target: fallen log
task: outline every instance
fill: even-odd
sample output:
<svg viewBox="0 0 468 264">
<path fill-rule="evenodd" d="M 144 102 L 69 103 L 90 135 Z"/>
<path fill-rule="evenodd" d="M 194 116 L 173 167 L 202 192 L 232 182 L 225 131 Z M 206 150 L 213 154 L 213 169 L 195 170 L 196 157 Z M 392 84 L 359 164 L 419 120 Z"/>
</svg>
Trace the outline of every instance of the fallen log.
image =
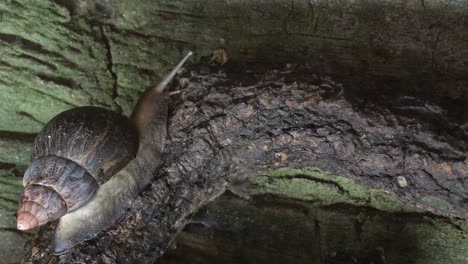
<svg viewBox="0 0 468 264">
<path fill-rule="evenodd" d="M 152 263 L 160 257 L 174 238 L 190 220 L 191 216 L 199 209 L 223 193 L 228 186 L 237 186 L 249 181 L 249 177 L 281 168 L 318 168 L 330 174 L 401 200 L 400 211 L 410 210 L 406 206 L 415 206 L 418 213 L 468 219 L 467 196 L 467 121 L 463 113 L 464 108 L 455 101 L 445 105 L 416 94 L 390 93 L 385 89 L 369 98 L 361 96 L 366 93 L 351 84 L 344 85 L 326 76 L 318 75 L 306 66 L 290 64 L 283 66 L 232 63 L 220 68 L 204 64 L 187 72 L 174 88 L 178 93 L 173 96 L 169 118 L 168 143 L 162 166 L 156 171 L 154 181 L 135 201 L 132 208 L 120 222 L 96 238 L 72 249 L 64 255 L 54 257 L 50 252 L 50 240 L 51 226 L 42 229 L 36 238 L 27 244 L 25 262 L 50 263 L 70 263 L 94 261 L 98 263 L 131 263 L 135 262 Z M 311 191 L 332 190 L 344 194 L 353 192 L 345 183 L 326 176 L 311 176 L 305 172 L 283 173 L 284 181 L 299 181 L 306 187 L 309 181 L 317 187 Z M 307 200 L 307 192 L 290 191 L 295 199 Z M 266 177 L 264 185 L 275 181 Z M 362 196 L 361 201 L 372 198 Z"/>
</svg>

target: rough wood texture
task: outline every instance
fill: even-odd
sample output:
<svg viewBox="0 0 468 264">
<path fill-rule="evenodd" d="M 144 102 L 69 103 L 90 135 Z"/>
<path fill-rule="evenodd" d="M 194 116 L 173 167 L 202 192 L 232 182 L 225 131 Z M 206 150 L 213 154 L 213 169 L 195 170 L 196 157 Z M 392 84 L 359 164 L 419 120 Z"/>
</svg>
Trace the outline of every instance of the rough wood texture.
<svg viewBox="0 0 468 264">
<path fill-rule="evenodd" d="M 307 63 L 318 73 L 331 73 L 348 79 L 358 77 L 363 81 L 355 86 L 358 92 L 362 86 L 370 88 L 367 95 L 379 94 L 382 89 L 394 91 L 418 91 L 418 97 L 402 99 L 408 103 L 404 110 L 418 116 L 425 112 L 425 100 L 438 103 L 451 98 L 466 103 L 468 96 L 468 74 L 466 65 L 468 60 L 468 30 L 466 26 L 468 5 L 465 0 L 410 0 L 388 1 L 347 0 L 339 1 L 318 0 L 268 1 L 152 0 L 4 0 L 0 4 L 0 167 L 20 177 L 28 160 L 32 139 L 44 124 L 57 113 L 75 106 L 92 105 L 107 107 L 129 115 L 141 91 L 158 81 L 188 49 L 194 50 L 198 57 L 207 56 L 217 47 L 225 47 L 233 61 L 262 61 L 270 63 L 300 61 Z M 428 118 L 437 123 L 445 118 L 434 115 Z M 443 116 L 451 116 L 453 112 L 448 107 Z M 374 80 L 384 80 L 383 84 L 374 84 Z M 19 185 L 15 185 L 15 192 L 19 191 Z M 21 234 L 15 234 L 15 238 L 21 238 Z"/>
<path fill-rule="evenodd" d="M 16 214 L 18 207 L 18 198 L 21 192 L 22 185 L 21 184 L 21 178 L 14 174 L 14 171 L 8 170 L 0 169 L 0 236 L 1 240 L 0 261 L 2 263 L 17 263 L 23 255 L 23 246 L 25 242 L 32 238 L 32 232 L 20 232 L 16 230 Z"/>
<path fill-rule="evenodd" d="M 389 78 L 407 89 L 417 89 L 436 96 L 467 99 L 467 31 L 465 23 L 468 7 L 465 1 L 426 0 L 379 1 L 221 1 L 199 0 L 195 1 L 111 0 L 107 1 L 95 0 L 80 1 L 66 0 L 45 1 L 9 0 L 0 2 L 0 41 L 2 60 L 0 67 L 2 103 L 0 110 L 0 131 L 15 131 L 35 133 L 57 112 L 79 105 L 98 105 L 112 108 L 129 114 L 140 92 L 157 81 L 188 49 L 193 49 L 198 57 L 207 56 L 217 47 L 224 46 L 232 59 L 274 62 L 304 61 L 325 72 L 344 75 Z"/>
<path fill-rule="evenodd" d="M 320 206 L 295 200 L 284 199 L 270 195 L 262 195 L 248 201 L 226 194 L 200 210 L 182 232 L 178 234 L 168 250 L 157 263 L 162 264 L 216 264 L 220 263 L 233 264 L 243 263 L 248 264 L 308 264 L 312 263 L 341 264 L 359 263 L 364 264 L 406 263 L 419 264 L 451 264 L 466 263 L 468 259 L 466 248 L 468 240 L 465 235 L 468 230 L 468 222 L 460 220 L 452 222 L 442 218 L 429 217 L 413 213 L 391 213 L 370 207 L 345 205 Z"/>
<path fill-rule="evenodd" d="M 316 167 L 368 187 L 378 189 L 411 204 L 440 215 L 468 218 L 466 158 L 467 141 L 466 121 L 462 114 L 463 106 L 451 108 L 460 111 L 449 118 L 444 115 L 443 107 L 426 103 L 418 107 L 419 100 L 408 95 L 387 95 L 383 93 L 370 101 L 354 95 L 352 91 L 326 77 L 319 77 L 307 68 L 291 65 L 275 69 L 266 69 L 260 65 L 231 65 L 225 70 L 202 66 L 178 81 L 180 94 L 174 97 L 169 121 L 168 142 L 164 163 L 151 186 L 138 197 L 132 209 L 120 223 L 97 239 L 86 243 L 59 257 L 51 256 L 49 246 L 50 227 L 43 230 L 37 238 L 27 245 L 27 261 L 62 263 L 95 261 L 100 262 L 153 262 L 163 253 L 169 243 L 188 221 L 187 217 L 225 191 L 227 185 L 242 182 L 248 176 L 282 167 L 293 168 Z M 304 173 L 283 173 L 284 181 L 299 181 L 306 187 L 318 182 L 327 187 L 317 187 L 316 192 L 328 188 L 343 194 L 355 192 L 348 182 L 340 182 L 325 176 L 313 177 Z M 303 189 L 293 188 L 286 193 L 307 199 L 307 192 Z M 375 198 L 360 196 L 365 201 Z M 269 188 L 268 179 L 263 188 Z M 439 122 L 432 122 L 435 116 Z"/>
</svg>

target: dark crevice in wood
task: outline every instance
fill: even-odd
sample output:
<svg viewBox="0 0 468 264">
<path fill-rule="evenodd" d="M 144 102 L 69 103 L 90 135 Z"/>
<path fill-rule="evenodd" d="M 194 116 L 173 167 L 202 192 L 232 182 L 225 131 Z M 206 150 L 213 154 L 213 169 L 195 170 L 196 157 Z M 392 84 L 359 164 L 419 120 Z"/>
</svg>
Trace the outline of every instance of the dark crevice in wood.
<svg viewBox="0 0 468 264">
<path fill-rule="evenodd" d="M 45 123 L 39 120 L 31 114 L 23 111 L 17 111 L 16 113 L 18 116 L 25 117 L 36 123 L 38 123 L 42 125 L 45 125 Z"/>
<path fill-rule="evenodd" d="M 67 87 L 68 88 L 72 89 L 76 88 L 76 85 L 75 80 L 69 78 L 57 76 L 52 75 L 44 73 L 38 73 L 37 76 L 42 80 L 46 82 L 52 82 L 58 85 Z"/>
<path fill-rule="evenodd" d="M 51 63 L 48 62 L 33 56 L 25 53 L 18 55 L 18 58 L 22 58 L 33 61 L 35 63 L 39 64 L 39 65 L 47 67 L 48 70 L 52 72 L 56 71 L 57 69 L 57 67 Z"/>
<path fill-rule="evenodd" d="M 107 26 L 103 25 L 99 25 L 100 33 L 101 33 L 103 42 L 106 48 L 107 65 L 107 69 L 113 80 L 112 89 L 112 98 L 118 108 L 118 112 L 122 111 L 121 107 L 117 104 L 116 100 L 119 96 L 118 91 L 118 76 L 116 72 L 115 72 L 112 53 L 112 42 L 109 36 L 107 36 L 106 29 Z"/>
<path fill-rule="evenodd" d="M 12 170 L 12 169 L 16 168 L 16 164 L 8 163 L 6 163 L 0 162 L 0 169 L 8 170 Z"/>
<path fill-rule="evenodd" d="M 75 8 L 75 1 L 65 0 L 53 0 L 51 1 L 59 5 L 64 7 L 72 14 Z"/>
<path fill-rule="evenodd" d="M 16 132 L 10 131 L 0 131 L 0 138 L 3 138 L 17 140 L 26 142 L 31 143 L 33 142 L 37 134 L 33 133 Z"/>
<path fill-rule="evenodd" d="M 14 175 L 18 177 L 23 177 L 23 174 L 25 170 L 25 168 L 16 164 L 0 162 L 0 169 L 4 170 L 8 170 L 9 171 Z M 1 182 L 1 178 L 0 180 Z"/>
<path fill-rule="evenodd" d="M 303 201 L 297 202 L 291 199 L 282 198 L 271 194 L 265 194 L 261 195 L 257 195 L 253 196 L 250 202 L 257 208 L 272 208 L 282 210 L 287 210 L 296 212 L 300 213 L 304 215 L 308 215 L 310 210 Z M 223 196 L 229 197 L 229 191 Z"/>
<path fill-rule="evenodd" d="M 30 51 L 41 54 L 45 56 L 49 56 L 52 58 L 58 58 L 63 59 L 63 56 L 59 53 L 52 51 L 48 50 L 45 48 L 40 44 L 26 39 L 18 35 L 4 33 L 0 33 L 0 41 L 17 46 L 22 49 L 26 51 Z"/>
<path fill-rule="evenodd" d="M 346 203 L 337 203 L 329 205 L 320 207 L 321 209 L 326 210 L 343 213 L 351 215 L 359 215 L 359 213 L 364 213 L 368 216 L 378 215 L 383 217 L 393 222 L 416 223 L 420 223 L 422 219 L 426 218 L 429 219 L 436 219 L 444 222 L 452 226 L 458 230 L 463 231 L 464 229 L 459 226 L 455 220 L 460 218 L 449 218 L 444 216 L 436 215 L 430 212 L 391 212 L 383 211 L 373 207 L 369 206 L 358 206 Z"/>
<path fill-rule="evenodd" d="M 360 206 L 354 205 L 347 203 L 337 203 L 319 207 L 322 209 L 339 212 L 351 215 L 358 215 L 360 212 L 364 212 L 367 216 L 380 215 L 390 219 L 395 218 L 402 219 L 407 222 L 416 222 L 414 223 L 420 222 L 422 217 L 428 217 L 440 219 L 450 219 L 443 216 L 438 216 L 433 214 L 429 212 L 389 212 L 377 209 L 371 206 Z"/>
<path fill-rule="evenodd" d="M 0 200 L 1 200 L 12 203 L 16 205 L 18 202 L 18 200 L 16 199 L 12 199 L 0 196 Z"/>
</svg>

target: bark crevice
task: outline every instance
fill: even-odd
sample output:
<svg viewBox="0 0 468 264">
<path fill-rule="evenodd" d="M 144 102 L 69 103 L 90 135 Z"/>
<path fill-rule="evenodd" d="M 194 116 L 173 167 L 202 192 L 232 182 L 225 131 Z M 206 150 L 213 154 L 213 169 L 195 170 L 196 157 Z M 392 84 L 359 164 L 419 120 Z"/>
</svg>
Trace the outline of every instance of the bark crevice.
<svg viewBox="0 0 468 264">
<path fill-rule="evenodd" d="M 112 46 L 112 41 L 108 35 L 106 31 L 107 26 L 103 25 L 99 25 L 100 32 L 103 40 L 104 45 L 106 50 L 107 66 L 107 70 L 111 76 L 112 78 L 112 99 L 116 105 L 118 109 L 117 109 L 120 114 L 122 111 L 121 107 L 118 103 L 116 99 L 119 97 L 118 88 L 119 90 L 118 83 L 119 82 L 117 72 L 115 71 L 115 67 L 113 59 Z"/>
</svg>

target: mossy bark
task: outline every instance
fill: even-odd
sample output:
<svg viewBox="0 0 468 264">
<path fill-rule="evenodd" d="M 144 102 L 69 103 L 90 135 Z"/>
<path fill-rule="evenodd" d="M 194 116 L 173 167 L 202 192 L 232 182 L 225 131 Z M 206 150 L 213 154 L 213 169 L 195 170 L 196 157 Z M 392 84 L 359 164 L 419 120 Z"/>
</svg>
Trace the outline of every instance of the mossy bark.
<svg viewBox="0 0 468 264">
<path fill-rule="evenodd" d="M 331 74 L 351 85 L 353 93 L 360 93 L 370 101 L 381 92 L 394 92 L 407 104 L 395 110 L 426 119 L 442 132 L 453 131 L 454 136 L 449 144 L 461 139 L 462 154 L 443 147 L 429 144 L 425 147 L 449 152 L 445 158 L 461 161 L 454 167 L 445 163 L 430 164 L 429 170 L 423 173 L 418 184 L 433 184 L 432 188 L 439 188 L 466 197 L 466 179 L 460 176 L 458 181 L 445 181 L 441 175 L 466 175 L 466 142 L 463 138 L 467 128 L 451 121 L 465 118 L 457 107 L 468 103 L 468 30 L 466 26 L 468 5 L 465 1 L 424 0 L 380 1 L 217 1 L 199 0 L 195 1 L 53 0 L 42 1 L 22 0 L 7 0 L 0 3 L 0 167 L 2 171 L 2 188 L 8 189 L 8 199 L 12 199 L 20 189 L 21 173 L 28 161 L 29 149 L 34 136 L 49 119 L 61 111 L 75 106 L 94 105 L 106 107 L 129 114 L 141 91 L 158 81 L 167 70 L 190 49 L 196 52 L 195 63 L 218 47 L 226 48 L 231 61 L 279 63 L 302 62 L 316 73 Z M 11 241 L 23 241 L 25 237 L 13 231 L 12 220 L 15 209 L 14 202 L 2 204 L 8 217 L 7 224 L 0 232 L 12 237 Z M 421 202 L 445 212 L 457 210 L 451 203 L 432 195 Z M 292 189 L 290 193 L 281 194 L 299 199 L 302 193 Z M 440 104 L 445 106 L 436 115 L 430 107 Z M 418 166 L 419 158 L 414 156 L 411 165 Z M 374 157 L 374 161 L 385 159 L 383 155 Z M 388 175 L 388 171 L 382 170 L 375 174 Z M 428 181 L 429 174 L 436 178 Z M 448 124 L 444 129 L 440 124 Z"/>
<path fill-rule="evenodd" d="M 280 198 L 267 193 L 247 201 L 228 195 L 224 195 L 200 210 L 186 227 L 175 239 L 166 253 L 158 263 L 166 264 L 177 263 L 227 263 L 293 263 L 297 264 L 308 263 L 342 264 L 357 263 L 372 263 L 445 264 L 468 263 L 468 255 L 466 251 L 468 240 L 464 237 L 468 229 L 467 221 L 446 222 L 446 219 L 429 217 L 419 213 L 401 212 L 397 214 L 367 206 L 355 206 L 344 204 L 340 206 L 319 206 L 294 200 Z M 322 199 L 329 202 L 332 200 Z"/>
</svg>

